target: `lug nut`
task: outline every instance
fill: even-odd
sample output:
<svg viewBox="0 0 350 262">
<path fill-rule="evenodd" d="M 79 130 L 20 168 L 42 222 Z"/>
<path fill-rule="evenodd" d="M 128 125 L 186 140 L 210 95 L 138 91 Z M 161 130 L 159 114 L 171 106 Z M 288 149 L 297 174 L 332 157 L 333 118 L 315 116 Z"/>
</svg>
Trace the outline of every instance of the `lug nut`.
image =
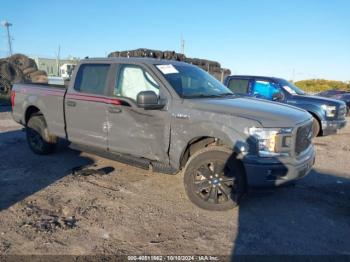
<svg viewBox="0 0 350 262">
<path fill-rule="evenodd" d="M 216 174 L 215 173 L 215 177 L 218 177 L 220 175 Z"/>
<path fill-rule="evenodd" d="M 210 176 L 210 178 L 213 178 L 213 176 Z"/>
<path fill-rule="evenodd" d="M 220 178 L 218 179 L 221 181 L 224 179 Z"/>
<path fill-rule="evenodd" d="M 209 181 L 209 185 L 210 184 L 213 182 Z"/>
</svg>

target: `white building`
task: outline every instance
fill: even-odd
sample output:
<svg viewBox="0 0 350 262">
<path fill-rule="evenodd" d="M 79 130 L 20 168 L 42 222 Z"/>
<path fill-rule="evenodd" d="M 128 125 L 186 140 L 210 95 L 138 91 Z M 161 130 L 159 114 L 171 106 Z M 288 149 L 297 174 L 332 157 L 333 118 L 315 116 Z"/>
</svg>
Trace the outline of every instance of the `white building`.
<svg viewBox="0 0 350 262">
<path fill-rule="evenodd" d="M 72 58 L 63 59 L 57 60 L 59 59 L 51 58 L 36 57 L 32 57 L 30 58 L 34 59 L 37 65 L 39 70 L 42 70 L 47 72 L 48 76 L 60 76 L 60 67 L 64 65 L 65 64 L 76 65 L 79 60 L 78 58 L 70 57 Z"/>
</svg>

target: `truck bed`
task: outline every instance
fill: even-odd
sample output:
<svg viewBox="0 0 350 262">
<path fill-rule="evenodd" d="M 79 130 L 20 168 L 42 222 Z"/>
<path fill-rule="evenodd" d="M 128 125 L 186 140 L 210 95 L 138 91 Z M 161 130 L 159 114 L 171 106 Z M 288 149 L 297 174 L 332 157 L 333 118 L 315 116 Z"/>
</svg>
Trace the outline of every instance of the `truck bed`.
<svg viewBox="0 0 350 262">
<path fill-rule="evenodd" d="M 64 97 L 67 90 L 65 86 L 48 84 L 26 83 L 19 83 L 14 85 L 12 90 L 13 92 L 12 98 L 13 102 L 13 116 L 14 120 L 24 125 L 27 123 L 26 113 L 29 110 L 38 110 L 40 107 L 40 112 L 46 116 L 45 118 L 48 126 L 49 132 L 58 136 L 65 137 L 65 128 L 64 105 Z"/>
<path fill-rule="evenodd" d="M 33 86 L 38 86 L 46 88 L 50 88 L 63 89 L 67 89 L 68 85 L 69 82 L 65 82 L 65 84 L 63 85 L 58 84 L 44 83 L 38 83 L 26 82 L 22 82 L 24 83 L 19 83 L 20 85 Z"/>
</svg>

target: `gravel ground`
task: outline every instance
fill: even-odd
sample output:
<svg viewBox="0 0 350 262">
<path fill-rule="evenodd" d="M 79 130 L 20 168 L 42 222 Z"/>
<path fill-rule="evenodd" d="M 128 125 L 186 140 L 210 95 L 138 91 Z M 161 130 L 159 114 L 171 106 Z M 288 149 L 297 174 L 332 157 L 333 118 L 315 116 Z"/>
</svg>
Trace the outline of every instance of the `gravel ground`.
<svg viewBox="0 0 350 262">
<path fill-rule="evenodd" d="M 350 255 L 350 126 L 342 130 L 339 134 L 315 139 L 317 158 L 315 167 L 311 174 L 294 185 L 271 190 L 263 189 L 250 192 L 239 208 L 224 212 L 212 212 L 199 209 L 188 200 L 183 189 L 182 175 L 175 176 L 153 173 L 60 146 L 55 154 L 48 156 L 39 156 L 32 154 L 27 145 L 22 127 L 13 122 L 7 108 L 0 106 L 0 254 L 126 254 L 130 255 L 143 254 L 161 255 L 172 254 L 196 254 L 219 255 L 246 254 L 345 254 Z M 77 166 L 90 166 L 103 172 L 86 176 L 72 171 Z"/>
</svg>

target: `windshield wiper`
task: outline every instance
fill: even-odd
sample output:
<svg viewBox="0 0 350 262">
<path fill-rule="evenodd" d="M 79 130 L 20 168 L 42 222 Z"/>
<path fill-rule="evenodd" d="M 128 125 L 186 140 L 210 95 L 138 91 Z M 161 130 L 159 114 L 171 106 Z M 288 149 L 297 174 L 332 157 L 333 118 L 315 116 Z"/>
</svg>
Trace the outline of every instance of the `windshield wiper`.
<svg viewBox="0 0 350 262">
<path fill-rule="evenodd" d="M 229 96 L 233 96 L 236 94 L 232 93 L 225 93 L 217 95 L 221 97 Z"/>
<path fill-rule="evenodd" d="M 183 96 L 183 98 L 220 98 L 228 96 L 234 96 L 234 94 L 232 93 L 225 93 L 221 94 L 199 94 L 195 95 Z"/>
</svg>

